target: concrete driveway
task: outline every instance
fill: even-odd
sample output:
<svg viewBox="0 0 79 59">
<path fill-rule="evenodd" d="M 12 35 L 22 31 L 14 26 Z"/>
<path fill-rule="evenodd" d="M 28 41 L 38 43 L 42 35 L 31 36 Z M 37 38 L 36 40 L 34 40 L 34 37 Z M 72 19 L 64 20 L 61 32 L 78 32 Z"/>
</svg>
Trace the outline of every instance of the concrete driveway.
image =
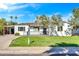
<svg viewBox="0 0 79 59">
<path fill-rule="evenodd" d="M 0 36 L 0 49 L 5 49 L 9 47 L 9 45 L 13 39 L 17 38 L 18 37 L 20 36 L 10 35 L 2 35 L 4 36 Z"/>
</svg>

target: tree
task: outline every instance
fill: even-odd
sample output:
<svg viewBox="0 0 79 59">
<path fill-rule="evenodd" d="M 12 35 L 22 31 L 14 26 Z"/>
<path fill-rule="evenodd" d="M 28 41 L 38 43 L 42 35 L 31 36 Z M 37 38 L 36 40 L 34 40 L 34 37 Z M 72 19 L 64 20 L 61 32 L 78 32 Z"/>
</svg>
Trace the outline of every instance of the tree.
<svg viewBox="0 0 79 59">
<path fill-rule="evenodd" d="M 12 25 L 12 22 L 13 16 L 10 16 L 11 22 L 10 20 L 10 25 Z"/>
<path fill-rule="evenodd" d="M 4 29 L 5 24 L 6 26 L 6 20 L 3 18 L 1 18 L 0 21 L 0 34 L 4 34 L 4 30 L 3 32 Z"/>
<path fill-rule="evenodd" d="M 76 9 L 73 9 L 72 13 L 73 11 L 73 18 L 71 20 L 75 21 L 75 25 L 78 26 L 79 26 L 79 8 L 74 8 Z"/>
<path fill-rule="evenodd" d="M 72 18 L 69 20 L 69 22 L 72 28 L 72 35 L 73 33 L 73 32 L 77 30 L 79 27 L 79 18 L 70 17 Z"/>
<path fill-rule="evenodd" d="M 17 16 L 14 17 L 16 21 L 18 18 Z M 14 22 L 17 23 L 17 21 Z"/>
<path fill-rule="evenodd" d="M 51 32 L 53 31 L 55 26 L 60 27 L 62 27 L 63 23 L 61 16 L 62 15 L 53 15 L 51 18 L 51 24 L 54 26 L 50 26 L 53 28 Z M 56 31 L 54 32 L 58 35 Z M 60 30 L 61 30 L 61 29 L 60 28 Z"/>
<path fill-rule="evenodd" d="M 73 8 L 72 14 L 73 12 L 73 16 L 76 18 L 79 18 L 79 8 L 75 8 L 74 10 Z"/>
<path fill-rule="evenodd" d="M 53 24 L 58 26 L 62 26 L 63 22 L 61 16 L 62 15 L 53 15 L 51 18 L 52 25 Z"/>
<path fill-rule="evenodd" d="M 10 16 L 10 19 L 13 19 L 13 16 Z"/>
<path fill-rule="evenodd" d="M 16 19 L 19 17 L 15 16 L 15 20 Z"/>
<path fill-rule="evenodd" d="M 16 17 L 10 16 L 11 21 L 7 23 L 11 24 L 9 25 L 13 25 L 17 24 L 16 20 L 15 22 L 11 20 L 15 19 L 15 20 L 19 17 L 15 16 Z"/>
<path fill-rule="evenodd" d="M 40 15 L 42 16 L 37 16 L 36 18 L 37 20 L 36 21 L 38 24 L 43 26 L 43 34 L 47 34 L 48 22 L 49 24 L 48 17 L 45 15 Z"/>
<path fill-rule="evenodd" d="M 71 31 L 76 30 L 79 28 L 79 8 L 74 8 L 76 9 L 73 9 L 72 13 L 73 15 L 70 20 L 69 19 L 70 25 L 71 25 L 73 30 Z"/>
</svg>

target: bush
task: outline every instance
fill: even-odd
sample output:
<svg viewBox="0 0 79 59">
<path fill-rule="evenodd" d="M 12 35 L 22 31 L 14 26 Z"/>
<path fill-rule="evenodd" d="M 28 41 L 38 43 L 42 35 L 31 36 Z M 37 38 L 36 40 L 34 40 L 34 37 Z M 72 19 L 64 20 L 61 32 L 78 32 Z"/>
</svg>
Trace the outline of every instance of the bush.
<svg viewBox="0 0 79 59">
<path fill-rule="evenodd" d="M 20 33 L 15 33 L 16 36 L 20 35 Z"/>
<path fill-rule="evenodd" d="M 3 35 L 3 32 L 0 31 L 0 35 Z"/>
</svg>

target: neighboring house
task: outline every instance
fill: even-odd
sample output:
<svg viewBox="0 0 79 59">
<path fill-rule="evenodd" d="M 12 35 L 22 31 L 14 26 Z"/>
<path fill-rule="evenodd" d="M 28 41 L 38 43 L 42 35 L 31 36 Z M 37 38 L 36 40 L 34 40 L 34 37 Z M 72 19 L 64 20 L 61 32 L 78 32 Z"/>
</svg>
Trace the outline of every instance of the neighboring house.
<svg viewBox="0 0 79 59">
<path fill-rule="evenodd" d="M 43 26 L 33 23 L 24 23 L 26 24 L 21 24 L 8 26 L 5 26 L 5 34 L 14 34 L 19 33 L 21 35 L 27 35 L 28 33 L 28 31 L 30 31 L 29 34 L 30 35 L 43 35 Z M 51 33 L 52 36 L 71 36 L 72 34 L 72 30 L 70 24 L 66 22 L 65 23 L 64 21 L 62 26 L 54 26 L 54 28 Z M 46 29 L 47 33 L 46 35 L 49 35 L 49 28 Z M 52 28 L 51 27 L 51 29 L 52 29 Z M 29 29 L 30 29 L 31 30 L 29 30 Z"/>
</svg>

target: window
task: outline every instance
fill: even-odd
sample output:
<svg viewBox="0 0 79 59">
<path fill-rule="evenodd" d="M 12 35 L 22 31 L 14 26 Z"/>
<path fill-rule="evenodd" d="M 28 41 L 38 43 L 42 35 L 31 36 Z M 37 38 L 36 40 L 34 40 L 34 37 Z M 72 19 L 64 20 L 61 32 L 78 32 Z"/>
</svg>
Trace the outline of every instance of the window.
<svg viewBox="0 0 79 59">
<path fill-rule="evenodd" d="M 39 31 L 39 28 L 38 27 L 34 27 L 34 31 Z"/>
<path fill-rule="evenodd" d="M 62 31 L 63 29 L 63 27 L 62 26 L 58 26 L 58 31 Z"/>
<path fill-rule="evenodd" d="M 39 27 L 31 27 L 29 28 L 33 31 L 39 31 Z"/>
<path fill-rule="evenodd" d="M 18 27 L 18 31 L 25 31 L 25 27 Z"/>
</svg>

